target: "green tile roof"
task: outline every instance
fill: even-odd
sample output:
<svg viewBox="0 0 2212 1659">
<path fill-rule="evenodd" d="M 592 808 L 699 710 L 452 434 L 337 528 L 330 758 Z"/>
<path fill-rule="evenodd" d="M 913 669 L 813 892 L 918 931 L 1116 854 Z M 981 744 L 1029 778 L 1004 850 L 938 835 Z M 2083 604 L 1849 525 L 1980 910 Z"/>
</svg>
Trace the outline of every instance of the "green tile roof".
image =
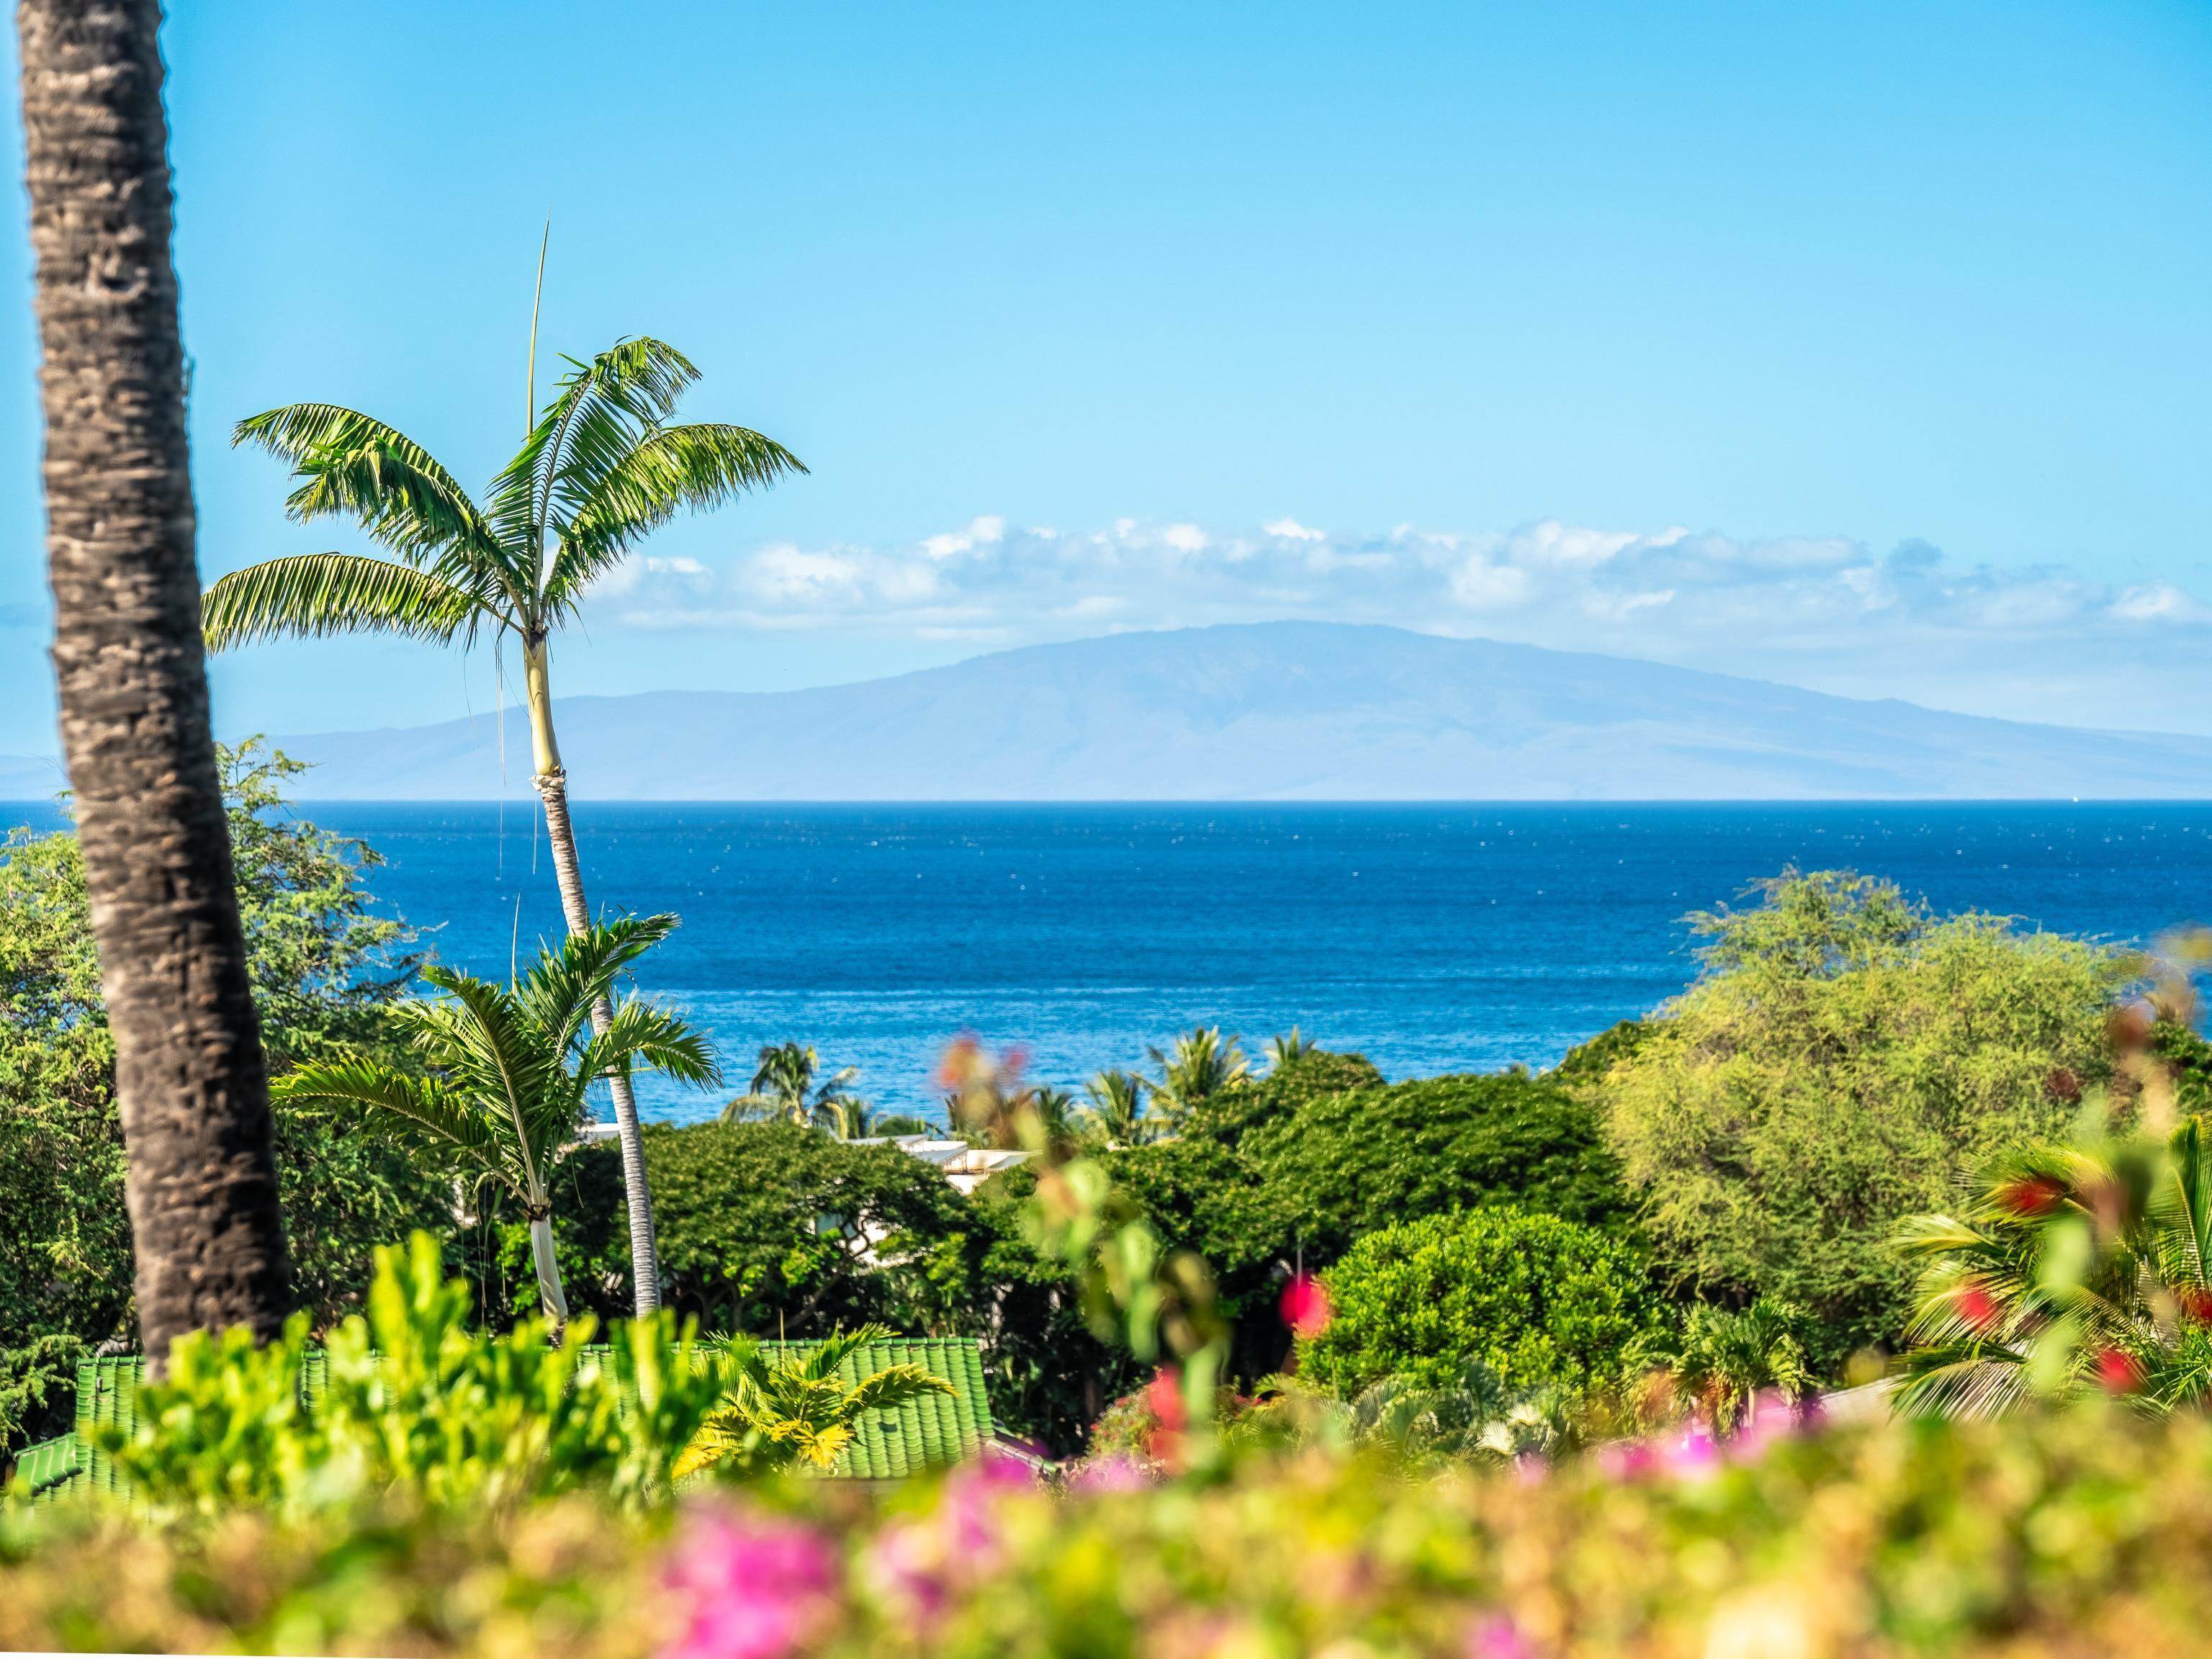
<svg viewBox="0 0 2212 1659">
<path fill-rule="evenodd" d="M 839 1369 L 844 1382 L 896 1364 L 915 1364 L 952 1385 L 951 1395 L 928 1395 L 894 1409 L 866 1413 L 829 1478 L 894 1480 L 974 1455 L 993 1438 L 994 1431 L 978 1346 L 973 1340 L 893 1338 L 865 1343 Z M 10 1490 L 40 1502 L 76 1489 L 118 1490 L 118 1483 L 105 1455 L 91 1450 L 89 1430 L 94 1425 L 114 1425 L 128 1431 L 137 1425 L 136 1397 L 142 1363 L 136 1356 L 87 1360 L 79 1366 L 76 1431 L 21 1452 Z M 311 1350 L 303 1366 L 302 1387 L 311 1399 L 321 1383 L 324 1356 Z M 796 1340 L 762 1344 L 770 1361 L 809 1353 L 817 1344 Z"/>
</svg>

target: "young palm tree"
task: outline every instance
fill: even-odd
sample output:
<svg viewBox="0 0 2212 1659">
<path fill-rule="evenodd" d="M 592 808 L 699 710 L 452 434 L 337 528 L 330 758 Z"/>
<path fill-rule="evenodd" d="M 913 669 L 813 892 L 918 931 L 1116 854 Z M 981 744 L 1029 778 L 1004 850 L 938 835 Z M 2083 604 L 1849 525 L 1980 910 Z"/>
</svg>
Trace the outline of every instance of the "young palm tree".
<svg viewBox="0 0 2212 1659">
<path fill-rule="evenodd" d="M 1268 1040 L 1265 1048 L 1273 1071 L 1279 1071 L 1314 1051 L 1315 1046 L 1310 1040 L 1304 1038 L 1298 1027 L 1294 1025 L 1286 1034 L 1279 1034 Z"/>
<path fill-rule="evenodd" d="M 721 1466 L 744 1474 L 760 1474 L 798 1462 L 828 1470 L 851 1440 L 859 1419 L 871 1409 L 894 1409 L 927 1393 L 951 1394 L 951 1385 L 915 1364 L 897 1364 L 845 1382 L 838 1374 L 859 1349 L 886 1334 L 878 1327 L 835 1334 L 801 1356 L 769 1361 L 757 1341 L 744 1336 L 730 1340 L 723 1360 L 729 1390 L 723 1403 L 708 1413 L 698 1432 L 672 1468 L 675 1479 Z"/>
<path fill-rule="evenodd" d="M 681 352 L 654 338 L 626 339 L 562 375 L 523 445 L 479 503 L 425 450 L 391 426 L 347 409 L 324 404 L 293 404 L 240 422 L 233 441 L 259 445 L 292 465 L 297 483 L 286 504 L 295 522 L 349 517 L 392 558 L 327 551 L 274 559 L 222 577 L 207 593 L 202 612 L 208 643 L 216 650 L 265 638 L 382 631 L 441 644 L 511 635 L 520 647 L 536 787 L 544 805 L 552 860 L 568 931 L 580 934 L 590 926 L 552 714 L 549 653 L 551 635 L 574 617 L 591 583 L 622 562 L 644 537 L 684 509 L 705 510 L 804 467 L 787 450 L 757 432 L 729 424 L 670 423 L 678 400 L 698 374 Z M 627 1079 L 610 1077 L 626 1185 L 637 1313 L 659 1305 L 659 1271 L 637 1115 Z M 605 1030 L 611 1007 L 604 998 L 592 1011 L 595 1030 Z"/>
<path fill-rule="evenodd" d="M 1148 1051 L 1155 1065 L 1162 1068 L 1159 1079 L 1147 1081 L 1155 1102 L 1171 1122 L 1177 1121 L 1195 1107 L 1249 1078 L 1250 1067 L 1237 1036 L 1223 1037 L 1218 1026 L 1196 1029 L 1177 1039 L 1170 1053 L 1152 1046 Z"/>
<path fill-rule="evenodd" d="M 789 1042 L 763 1046 L 758 1051 L 757 1069 L 748 1092 L 730 1101 L 721 1110 L 722 1121 L 787 1121 L 801 1126 L 826 1127 L 847 1139 L 858 1138 L 845 1133 L 846 1127 L 866 1122 L 867 1105 L 853 1094 L 850 1085 L 860 1073 L 856 1066 L 843 1066 L 817 1085 L 815 1080 L 821 1064 L 814 1046 Z"/>
<path fill-rule="evenodd" d="M 2165 1141 L 2145 1133 L 2017 1151 L 1996 1159 L 1958 1215 L 1928 1215 L 1906 1224 L 1898 1243 L 1905 1255 L 1927 1264 L 1918 1287 L 1898 1406 L 1906 1412 L 1974 1417 L 1997 1415 L 2032 1398 L 2104 1390 L 2126 1395 L 2152 1411 L 2212 1400 L 2212 1156 L 2200 1121 L 2193 1118 Z"/>
<path fill-rule="evenodd" d="M 1146 1097 L 1147 1085 L 1142 1078 L 1120 1069 L 1109 1069 L 1097 1075 L 1085 1087 L 1091 1104 L 1080 1114 L 1085 1128 L 1114 1147 L 1139 1145 L 1152 1139 L 1157 1126 L 1148 1114 Z"/>
<path fill-rule="evenodd" d="M 309 1064 L 284 1075 L 274 1087 L 279 1099 L 362 1109 L 411 1123 L 462 1152 L 467 1173 L 507 1193 L 520 1206 L 529 1225 L 532 1257 L 546 1316 L 557 1328 L 568 1313 L 553 1249 L 550 1176 L 552 1163 L 583 1122 L 588 1087 L 642 1064 L 686 1084 L 711 1085 L 719 1075 L 704 1040 L 672 1014 L 630 996 L 614 1007 L 604 1030 L 594 1030 L 592 1014 L 621 974 L 677 925 L 671 915 L 600 923 L 545 951 L 521 978 L 505 988 L 448 968 L 428 967 L 422 977 L 446 997 L 399 1003 L 395 1009 L 426 1069 L 422 1077 L 382 1062 L 361 1058 Z"/>
<path fill-rule="evenodd" d="M 238 1324 L 274 1336 L 291 1304 L 262 1047 L 251 994 L 209 712 L 202 644 L 176 284 L 171 258 L 172 205 L 156 0 L 23 0 L 16 9 L 45 433 L 43 469 L 61 723 L 116 1058 L 116 1091 L 125 1145 L 137 1309 L 145 1353 L 158 1371 L 176 1335 Z"/>
</svg>

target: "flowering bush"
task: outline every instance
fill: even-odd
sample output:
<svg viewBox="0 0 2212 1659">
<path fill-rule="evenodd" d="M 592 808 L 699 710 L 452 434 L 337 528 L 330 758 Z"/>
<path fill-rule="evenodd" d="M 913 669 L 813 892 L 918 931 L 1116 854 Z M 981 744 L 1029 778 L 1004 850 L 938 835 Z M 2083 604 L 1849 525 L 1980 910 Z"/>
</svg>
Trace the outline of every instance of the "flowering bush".
<svg viewBox="0 0 2212 1659">
<path fill-rule="evenodd" d="M 2191 1650 L 2212 1612 L 2212 1425 L 2193 1413 L 2161 1422 L 2095 1403 L 1998 1424 L 1930 1421 L 1714 1443 L 1698 1436 L 1569 1461 L 1411 1480 L 1326 1448 L 1255 1455 L 1179 1480 L 1150 1480 L 1127 1462 L 1101 1462 L 1063 1491 L 1000 1462 L 875 1498 L 818 1484 L 715 1495 L 671 1509 L 616 1511 L 576 1495 L 507 1511 L 339 1521 L 242 1515 L 157 1527 L 88 1507 L 34 1511 L 0 1531 L 0 1647 L 657 1656 L 657 1659 L 787 1659 L 787 1656 L 1438 1654 L 1474 1659 L 1571 1655 L 1820 1659 L 1934 1653 L 2008 1656 Z"/>
</svg>

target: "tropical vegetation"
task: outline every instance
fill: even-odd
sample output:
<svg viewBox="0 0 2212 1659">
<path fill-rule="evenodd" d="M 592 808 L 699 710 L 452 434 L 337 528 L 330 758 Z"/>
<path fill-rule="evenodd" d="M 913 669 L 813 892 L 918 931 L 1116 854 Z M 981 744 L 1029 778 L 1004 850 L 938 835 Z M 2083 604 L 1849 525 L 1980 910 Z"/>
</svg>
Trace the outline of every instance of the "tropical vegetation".
<svg viewBox="0 0 2212 1659">
<path fill-rule="evenodd" d="M 669 1012 L 631 995 L 596 1020 L 618 977 L 674 928 L 677 919 L 666 915 L 605 921 L 569 936 L 507 987 L 434 964 L 422 977 L 443 997 L 394 1002 L 387 1014 L 411 1048 L 412 1068 L 372 1057 L 344 1056 L 308 1062 L 278 1080 L 276 1095 L 286 1103 L 380 1115 L 427 1134 L 449 1149 L 455 1174 L 477 1188 L 497 1188 L 520 1207 L 544 1315 L 557 1331 L 569 1313 L 553 1243 L 551 1186 L 556 1159 L 585 1127 L 589 1088 L 642 1065 L 683 1083 L 702 1085 L 718 1080 L 718 1070 L 703 1038 Z"/>
<path fill-rule="evenodd" d="M 478 502 L 428 451 L 389 424 L 337 404 L 294 403 L 240 421 L 233 441 L 263 448 L 293 468 L 286 512 L 298 524 L 349 519 L 390 557 L 330 550 L 277 557 L 222 576 L 206 592 L 201 611 L 208 646 L 217 651 L 265 639 L 374 632 L 465 647 L 489 633 L 496 650 L 511 636 L 520 653 L 534 769 L 564 915 L 571 934 L 591 927 L 552 714 L 550 639 L 577 617 L 589 589 L 680 511 L 709 509 L 805 468 L 781 446 L 746 427 L 674 421 L 677 406 L 699 372 L 679 350 L 653 337 L 624 338 L 587 361 L 569 360 L 544 407 L 538 407 L 534 319 L 528 381 L 532 417 L 522 444 Z M 636 1312 L 659 1305 L 652 1210 L 634 1098 L 625 1073 L 608 1075 L 627 1181 Z M 613 1012 L 604 997 L 591 1011 L 594 1030 L 604 1035 Z"/>
</svg>

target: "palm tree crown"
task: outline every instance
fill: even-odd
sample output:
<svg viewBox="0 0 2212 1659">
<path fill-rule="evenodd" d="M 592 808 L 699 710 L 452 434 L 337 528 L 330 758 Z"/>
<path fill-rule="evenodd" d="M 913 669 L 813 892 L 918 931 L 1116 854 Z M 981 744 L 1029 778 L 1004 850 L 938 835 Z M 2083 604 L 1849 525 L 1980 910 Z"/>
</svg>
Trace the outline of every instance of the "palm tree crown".
<svg viewBox="0 0 2212 1659">
<path fill-rule="evenodd" d="M 788 1042 L 762 1046 L 749 1092 L 727 1103 L 721 1113 L 723 1121 L 787 1121 L 803 1126 L 823 1127 L 845 1139 L 862 1138 L 871 1117 L 868 1107 L 850 1088 L 860 1073 L 856 1066 L 842 1066 L 817 1085 L 821 1062 L 814 1045 Z"/>
<path fill-rule="evenodd" d="M 572 360 L 521 448 L 496 477 L 480 505 L 428 452 L 390 425 L 337 404 L 295 403 L 239 422 L 233 441 L 259 446 L 292 465 L 296 483 L 285 505 L 296 523 L 350 517 L 393 559 L 333 552 L 276 558 L 222 577 L 205 594 L 203 616 L 209 643 L 216 649 L 260 639 L 382 630 L 442 643 L 489 629 L 514 634 L 527 652 L 573 616 L 586 587 L 681 509 L 708 509 L 805 467 L 779 444 L 750 429 L 725 423 L 670 423 L 678 399 L 699 375 L 682 353 L 656 338 L 624 339 L 586 362 Z"/>
<path fill-rule="evenodd" d="M 1176 1122 L 1200 1103 L 1246 1080 L 1250 1075 L 1249 1062 L 1237 1036 L 1224 1036 L 1218 1027 L 1200 1027 L 1176 1039 L 1171 1052 L 1152 1047 L 1147 1050 L 1162 1073 L 1157 1080 L 1148 1080 L 1154 1101 L 1171 1122 Z"/>
<path fill-rule="evenodd" d="M 504 987 L 447 967 L 428 967 L 422 977 L 445 996 L 403 1001 L 392 1009 L 423 1064 L 421 1076 L 372 1058 L 348 1058 L 299 1066 L 273 1085 L 279 1099 L 356 1108 L 415 1126 L 461 1152 L 465 1172 L 512 1196 L 531 1224 L 543 1301 L 550 1320 L 565 1323 L 568 1310 L 551 1250 L 550 1168 L 584 1120 L 587 1088 L 641 1063 L 685 1084 L 710 1085 L 720 1075 L 704 1039 L 669 1012 L 631 996 L 617 1006 L 605 1033 L 592 1030 L 592 1006 L 609 993 L 617 976 L 676 926 L 672 915 L 605 922 L 545 951 L 521 978 Z"/>
</svg>

